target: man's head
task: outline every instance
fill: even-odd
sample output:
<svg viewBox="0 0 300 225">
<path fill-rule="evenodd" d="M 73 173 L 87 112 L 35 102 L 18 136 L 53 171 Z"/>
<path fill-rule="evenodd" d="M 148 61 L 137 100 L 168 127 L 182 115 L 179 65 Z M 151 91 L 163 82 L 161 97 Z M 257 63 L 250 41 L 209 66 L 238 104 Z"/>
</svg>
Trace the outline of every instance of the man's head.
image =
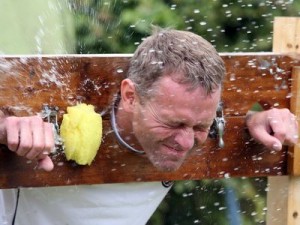
<svg viewBox="0 0 300 225">
<path fill-rule="evenodd" d="M 207 41 L 201 37 L 191 32 L 166 29 L 158 30 L 152 35 L 144 40 L 135 52 L 131 60 L 130 67 L 128 73 L 128 78 L 133 81 L 140 96 L 145 97 L 151 96 L 153 84 L 164 75 L 175 73 L 180 73 L 183 75 L 176 78 L 178 82 L 190 85 L 190 88 L 203 87 L 208 94 L 215 90 L 222 82 L 224 76 L 225 70 L 223 61 L 218 54 L 213 46 Z"/>
<path fill-rule="evenodd" d="M 207 137 L 209 129 L 213 121 L 220 97 L 222 81 L 225 74 L 224 63 L 212 45 L 199 36 L 189 32 L 173 30 L 161 30 L 144 40 L 132 57 L 127 79 L 123 80 L 121 87 L 121 108 L 125 112 L 127 128 L 122 128 L 132 134 L 131 141 L 144 150 L 147 156 L 154 166 L 161 170 L 170 171 L 177 170 L 194 146 L 203 144 Z"/>
</svg>

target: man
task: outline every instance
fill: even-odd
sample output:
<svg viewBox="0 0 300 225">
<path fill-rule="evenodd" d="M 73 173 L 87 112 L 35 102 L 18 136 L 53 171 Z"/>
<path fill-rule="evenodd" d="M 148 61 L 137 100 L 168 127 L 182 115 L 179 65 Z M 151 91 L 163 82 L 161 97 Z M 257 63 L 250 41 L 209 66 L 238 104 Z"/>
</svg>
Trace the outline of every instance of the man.
<svg viewBox="0 0 300 225">
<path fill-rule="evenodd" d="M 127 78 L 122 81 L 120 96 L 112 112 L 112 126 L 121 146 L 136 152 L 144 152 L 155 167 L 163 171 L 173 171 L 178 169 L 193 147 L 203 144 L 207 138 L 210 127 L 216 114 L 217 107 L 220 100 L 222 82 L 225 72 L 224 63 L 212 45 L 199 36 L 189 32 L 172 30 L 160 30 L 149 37 L 139 46 L 131 60 Z M 55 187 L 12 190 L 8 190 L 2 194 L 3 207 L 3 218 L 7 221 L 19 224 L 110 224 L 118 225 L 125 224 L 145 224 L 167 192 L 170 187 L 164 188 L 160 182 L 136 183 L 104 185 L 96 185 L 69 187 Z M 38 161 L 40 167 L 46 170 L 50 170 L 54 167 L 48 154 L 53 147 L 53 138 L 48 124 L 35 117 L 18 118 L 2 116 L 0 124 L 0 140 L 19 155 Z M 297 123 L 293 114 L 286 109 L 273 109 L 265 111 L 248 114 L 247 123 L 250 132 L 255 139 L 271 149 L 280 150 L 283 144 L 295 144 L 297 140 Z"/>
</svg>

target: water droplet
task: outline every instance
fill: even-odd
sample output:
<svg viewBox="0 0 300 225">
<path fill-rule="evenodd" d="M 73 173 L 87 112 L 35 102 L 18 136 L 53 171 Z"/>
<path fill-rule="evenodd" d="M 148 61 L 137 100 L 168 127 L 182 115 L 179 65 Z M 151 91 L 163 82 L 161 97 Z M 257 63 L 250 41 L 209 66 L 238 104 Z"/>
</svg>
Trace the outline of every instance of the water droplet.
<svg viewBox="0 0 300 225">
<path fill-rule="evenodd" d="M 175 4 L 171 5 L 171 10 L 175 10 L 177 6 L 178 5 Z"/>
<path fill-rule="evenodd" d="M 123 69 L 117 69 L 117 73 L 123 73 L 124 72 Z"/>
<path fill-rule="evenodd" d="M 224 178 L 228 179 L 229 177 L 230 179 L 230 174 L 229 173 L 225 173 L 224 176 Z"/>
</svg>

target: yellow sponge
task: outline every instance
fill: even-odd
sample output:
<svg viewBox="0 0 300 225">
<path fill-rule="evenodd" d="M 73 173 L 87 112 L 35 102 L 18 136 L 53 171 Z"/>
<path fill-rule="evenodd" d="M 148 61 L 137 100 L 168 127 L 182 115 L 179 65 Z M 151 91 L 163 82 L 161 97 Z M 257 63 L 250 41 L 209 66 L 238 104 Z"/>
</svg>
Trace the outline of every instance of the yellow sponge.
<svg viewBox="0 0 300 225">
<path fill-rule="evenodd" d="M 67 108 L 67 114 L 64 114 L 63 119 L 60 130 L 60 134 L 63 140 L 64 144 L 64 149 L 67 160 L 74 160 L 77 164 L 82 165 L 91 164 L 96 155 L 101 143 L 102 135 L 102 120 L 101 115 L 96 113 L 94 110 L 94 106 L 90 105 L 82 104 L 72 106 Z"/>
</svg>

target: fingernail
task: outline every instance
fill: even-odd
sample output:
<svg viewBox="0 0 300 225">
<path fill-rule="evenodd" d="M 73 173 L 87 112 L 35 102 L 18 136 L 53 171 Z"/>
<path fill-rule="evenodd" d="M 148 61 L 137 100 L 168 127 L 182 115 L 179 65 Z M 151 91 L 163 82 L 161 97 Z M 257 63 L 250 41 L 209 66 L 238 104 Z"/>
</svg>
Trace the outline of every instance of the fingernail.
<svg viewBox="0 0 300 225">
<path fill-rule="evenodd" d="M 272 149 L 278 151 L 282 150 L 281 149 L 281 145 L 275 143 L 274 145 L 273 143 Z"/>
</svg>

